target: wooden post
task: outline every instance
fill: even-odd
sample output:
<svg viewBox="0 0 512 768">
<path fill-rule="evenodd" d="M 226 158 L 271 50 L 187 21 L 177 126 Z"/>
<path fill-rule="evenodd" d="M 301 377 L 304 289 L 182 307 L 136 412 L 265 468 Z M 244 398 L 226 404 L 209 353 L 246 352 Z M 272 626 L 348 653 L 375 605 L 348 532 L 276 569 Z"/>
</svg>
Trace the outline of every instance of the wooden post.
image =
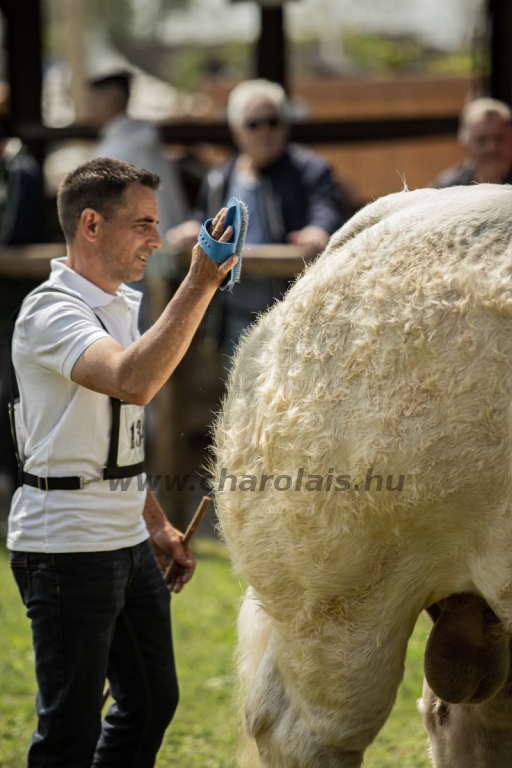
<svg viewBox="0 0 512 768">
<path fill-rule="evenodd" d="M 276 82 L 286 88 L 286 45 L 284 28 L 283 7 L 267 7 L 261 6 L 261 22 L 260 35 L 257 43 L 256 58 L 256 76 Z"/>
<path fill-rule="evenodd" d="M 488 7 L 490 16 L 491 38 L 490 46 L 491 62 L 490 89 L 492 97 L 499 99 L 512 106 L 512 3 L 508 0 L 488 0 Z"/>
<path fill-rule="evenodd" d="M 159 502 L 172 523 L 182 531 L 187 525 L 187 513 L 188 483 L 180 489 L 175 478 L 184 478 L 190 471 L 190 458 L 186 449 L 187 438 L 183 424 L 185 411 L 193 401 L 190 391 L 190 381 L 184 381 L 182 373 L 183 362 L 154 397 L 150 405 L 149 422 L 151 451 L 147 463 L 148 472 L 153 476 L 158 475 L 162 476 L 156 492 Z M 160 317 L 178 286 L 175 282 L 160 274 L 149 274 L 146 278 L 146 289 L 148 302 L 150 325 Z"/>
<path fill-rule="evenodd" d="M 87 78 L 86 63 L 86 35 L 88 27 L 88 9 L 86 0 L 61 0 L 66 29 L 66 33 L 64 37 L 64 50 L 71 74 L 71 93 L 75 110 L 75 122 L 80 124 L 88 122 L 88 111 L 86 82 Z"/>
<path fill-rule="evenodd" d="M 7 47 L 10 94 L 10 107 L 11 129 L 15 136 L 26 124 L 41 124 L 42 74 L 42 24 L 40 0 L 1 0 L 0 6 L 7 22 Z M 44 156 L 44 144 L 39 140 L 27 141 L 31 151 L 40 163 Z"/>
</svg>

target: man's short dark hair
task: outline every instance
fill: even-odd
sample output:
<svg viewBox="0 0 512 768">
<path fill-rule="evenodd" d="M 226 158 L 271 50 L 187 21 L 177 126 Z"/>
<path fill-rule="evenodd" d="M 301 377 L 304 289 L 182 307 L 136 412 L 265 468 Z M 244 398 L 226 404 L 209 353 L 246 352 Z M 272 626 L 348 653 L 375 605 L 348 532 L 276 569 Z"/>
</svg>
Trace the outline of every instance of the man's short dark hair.
<svg viewBox="0 0 512 768">
<path fill-rule="evenodd" d="M 82 212 L 87 208 L 94 209 L 108 221 L 125 202 L 125 191 L 130 185 L 139 184 L 156 191 L 160 185 L 159 176 L 126 162 L 110 158 L 98 158 L 79 166 L 65 177 L 59 187 L 57 201 L 59 220 L 67 242 L 73 242 Z"/>
<path fill-rule="evenodd" d="M 89 87 L 93 89 L 100 89 L 112 87 L 116 87 L 123 91 L 127 101 L 129 100 L 132 77 L 131 73 L 124 71 L 120 71 L 101 77 L 99 77 L 89 80 Z"/>
</svg>

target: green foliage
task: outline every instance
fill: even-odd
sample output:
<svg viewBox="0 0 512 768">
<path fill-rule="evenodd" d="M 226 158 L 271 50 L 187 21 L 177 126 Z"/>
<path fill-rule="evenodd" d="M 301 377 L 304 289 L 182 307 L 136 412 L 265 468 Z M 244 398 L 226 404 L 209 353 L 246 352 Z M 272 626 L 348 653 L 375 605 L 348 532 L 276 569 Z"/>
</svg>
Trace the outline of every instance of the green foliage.
<svg viewBox="0 0 512 768">
<path fill-rule="evenodd" d="M 186 47 L 174 51 L 172 59 L 172 65 L 169 78 L 173 85 L 186 90 L 193 90 L 198 86 L 203 78 L 208 65 L 208 52 L 206 48 L 192 47 Z"/>
<path fill-rule="evenodd" d="M 469 75 L 472 69 L 472 56 L 469 50 L 447 52 L 425 47 L 421 41 L 413 36 L 393 37 L 350 28 L 343 34 L 343 47 L 346 57 L 359 69 L 363 71 L 399 72 L 416 71 L 436 74 Z"/>
<path fill-rule="evenodd" d="M 169 80 L 177 87 L 186 90 L 194 90 L 200 86 L 205 77 L 221 72 L 223 76 L 230 75 L 243 78 L 251 76 L 251 46 L 246 43 L 231 43 L 217 46 L 183 46 L 173 50 L 169 75 Z"/>
<path fill-rule="evenodd" d="M 347 57 L 362 69 L 373 70 L 379 70 L 402 71 L 409 68 L 421 58 L 422 48 L 419 42 L 413 38 L 396 39 L 380 35 L 357 30 L 347 30 L 343 36 L 344 50 Z"/>
<path fill-rule="evenodd" d="M 235 715 L 231 702 L 234 673 L 232 659 L 235 637 L 234 623 L 243 585 L 233 576 L 222 546 L 209 540 L 196 542 L 195 549 L 198 556 L 198 567 L 193 580 L 181 594 L 173 597 L 173 631 L 181 694 L 180 704 L 174 720 L 168 730 L 157 760 L 157 768 L 176 766 L 180 768 L 234 768 L 234 749 Z M 31 733 L 35 724 L 34 705 L 35 685 L 29 623 L 7 564 L 7 552 L 3 546 L 0 551 L 0 623 L 2 640 L 0 647 L 0 768 L 19 768 L 23 765 Z M 428 627 L 427 618 L 421 616 L 409 646 L 405 677 L 391 717 L 365 756 L 365 768 L 429 768 L 425 731 L 414 703 L 421 693 L 423 651 Z"/>
</svg>

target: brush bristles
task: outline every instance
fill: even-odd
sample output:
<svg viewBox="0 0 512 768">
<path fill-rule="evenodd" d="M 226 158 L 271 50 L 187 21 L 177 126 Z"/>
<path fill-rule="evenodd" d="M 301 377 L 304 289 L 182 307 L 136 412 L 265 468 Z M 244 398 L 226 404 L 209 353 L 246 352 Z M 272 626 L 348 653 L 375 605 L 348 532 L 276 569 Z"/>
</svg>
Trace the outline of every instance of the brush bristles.
<svg viewBox="0 0 512 768">
<path fill-rule="evenodd" d="M 229 288 L 232 289 L 233 283 L 240 281 L 241 274 L 243 250 L 248 226 L 249 216 L 249 211 L 247 205 L 240 200 L 241 220 L 241 225 L 234 252 L 240 258 L 232 271 L 232 283 Z"/>
</svg>

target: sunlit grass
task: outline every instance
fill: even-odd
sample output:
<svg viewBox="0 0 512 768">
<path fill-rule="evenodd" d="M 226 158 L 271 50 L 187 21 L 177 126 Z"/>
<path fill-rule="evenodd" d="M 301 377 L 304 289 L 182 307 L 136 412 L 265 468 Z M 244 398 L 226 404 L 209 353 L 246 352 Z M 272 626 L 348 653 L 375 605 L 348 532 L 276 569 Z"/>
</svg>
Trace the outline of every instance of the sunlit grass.
<svg viewBox="0 0 512 768">
<path fill-rule="evenodd" d="M 203 540 L 196 543 L 198 566 L 194 579 L 181 594 L 173 598 L 173 631 L 181 693 L 180 706 L 173 722 L 168 730 L 157 761 L 157 768 L 234 768 L 234 714 L 231 703 L 233 677 L 232 656 L 235 639 L 234 623 L 243 586 L 232 573 L 221 546 L 212 541 Z M 34 709 L 35 684 L 29 624 L 7 564 L 7 555 L 3 547 L 0 554 L 0 768 L 22 768 L 25 764 L 27 748 L 35 722 Z M 405 678 L 392 714 L 384 729 L 366 754 L 364 768 L 426 768 L 431 765 L 427 755 L 426 736 L 415 703 L 421 692 L 423 650 L 428 627 L 428 621 L 421 616 L 410 644 Z"/>
</svg>

